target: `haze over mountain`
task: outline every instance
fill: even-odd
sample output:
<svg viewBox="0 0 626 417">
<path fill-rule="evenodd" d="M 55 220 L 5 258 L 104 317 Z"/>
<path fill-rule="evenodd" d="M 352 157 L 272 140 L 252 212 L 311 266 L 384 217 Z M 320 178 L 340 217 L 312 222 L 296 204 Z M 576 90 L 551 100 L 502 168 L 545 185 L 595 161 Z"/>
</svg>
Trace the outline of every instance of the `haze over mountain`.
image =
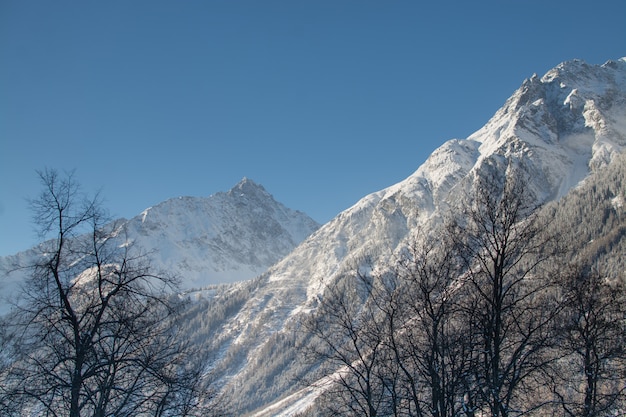
<svg viewBox="0 0 626 417">
<path fill-rule="evenodd" d="M 602 181 L 612 184 L 597 206 L 616 217 L 617 228 L 625 217 L 624 172 L 626 141 L 626 57 L 597 66 L 576 60 L 562 63 L 541 77 L 534 75 L 522 84 L 484 126 L 466 139 L 453 139 L 443 144 L 408 179 L 366 196 L 320 228 L 308 217 L 276 203 L 262 187 L 245 179 L 227 193 L 219 193 L 207 199 L 187 197 L 169 200 L 147 210 L 127 223 L 128 237 L 147 250 L 154 250 L 154 266 L 182 275 L 187 290 L 212 283 L 257 278 L 217 287 L 191 296 L 183 325 L 191 339 L 215 357 L 211 370 L 234 415 L 275 416 L 294 416 L 313 403 L 320 390 L 294 383 L 314 377 L 314 367 L 304 361 L 296 347 L 309 342 L 299 325 L 300 319 L 317 308 L 327 286 L 347 276 L 362 264 L 384 265 L 417 233 L 428 233 L 468 191 L 477 179 L 499 172 L 523 176 L 534 201 L 555 212 L 554 218 L 562 218 L 568 206 L 592 193 L 593 185 Z M 607 262 L 614 265 L 623 234 L 614 234 L 615 243 L 607 251 Z M 577 223 L 585 221 L 579 212 Z M 586 240 L 602 238 L 594 235 Z"/>
</svg>

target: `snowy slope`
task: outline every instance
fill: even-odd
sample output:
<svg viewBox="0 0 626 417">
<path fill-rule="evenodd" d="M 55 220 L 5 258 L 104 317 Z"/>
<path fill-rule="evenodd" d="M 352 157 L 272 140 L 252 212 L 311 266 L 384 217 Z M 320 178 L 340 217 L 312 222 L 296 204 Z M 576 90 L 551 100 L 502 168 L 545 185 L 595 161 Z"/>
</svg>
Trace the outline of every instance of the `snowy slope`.
<svg viewBox="0 0 626 417">
<path fill-rule="evenodd" d="M 265 413 L 263 405 L 295 392 L 293 384 L 284 382 L 297 376 L 298 360 L 275 364 L 277 355 L 269 344 L 283 343 L 293 333 L 297 315 L 313 309 L 324 284 L 340 278 L 342 274 L 351 271 L 364 256 L 379 262 L 396 250 L 412 230 L 428 227 L 428 222 L 444 213 L 450 201 L 472 183 L 476 176 L 489 175 L 494 169 L 503 170 L 512 165 L 529 178 L 531 190 L 540 202 L 556 200 L 598 167 L 606 165 L 626 148 L 626 58 L 596 66 L 577 61 L 563 63 L 540 78 L 536 76 L 526 80 L 484 127 L 465 139 L 446 142 L 413 174 L 402 182 L 367 196 L 326 224 L 265 274 L 261 283 L 236 316 L 224 325 L 232 342 L 230 349 L 245 358 L 225 380 L 225 391 L 236 395 L 240 410 L 260 409 L 259 415 L 294 415 L 286 410 L 302 410 L 303 397 L 312 398 L 311 391 L 296 393 L 274 405 L 270 414 Z M 267 363 L 273 363 L 271 372 L 267 371 Z M 258 376 L 269 372 L 265 380 Z"/>
</svg>

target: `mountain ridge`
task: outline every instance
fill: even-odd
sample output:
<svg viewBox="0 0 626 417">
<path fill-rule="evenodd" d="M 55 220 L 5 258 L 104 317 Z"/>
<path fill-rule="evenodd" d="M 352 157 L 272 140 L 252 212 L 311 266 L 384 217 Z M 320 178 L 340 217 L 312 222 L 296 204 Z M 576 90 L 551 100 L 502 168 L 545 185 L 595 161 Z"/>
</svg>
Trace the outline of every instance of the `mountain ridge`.
<svg viewBox="0 0 626 417">
<path fill-rule="evenodd" d="M 567 61 L 541 78 L 535 76 L 525 81 L 483 127 L 465 139 L 454 139 L 444 143 L 407 179 L 364 197 L 351 207 L 340 213 L 301 243 L 291 254 L 277 263 L 264 274 L 258 287 L 232 321 L 223 325 L 236 335 L 237 353 L 248 357 L 247 367 L 225 379 L 227 393 L 239 397 L 251 397 L 242 410 L 250 411 L 279 398 L 259 391 L 259 384 L 270 384 L 252 376 L 262 372 L 254 364 L 262 360 L 257 356 L 270 342 L 277 343 L 285 338 L 295 342 L 291 336 L 299 314 L 313 310 L 326 285 L 355 270 L 356 266 L 365 259 L 375 263 L 385 263 L 416 229 L 428 230 L 430 222 L 436 222 L 459 197 L 466 193 L 477 178 L 490 175 L 495 170 L 512 170 L 528 178 L 528 188 L 539 204 L 557 200 L 592 173 L 608 164 L 626 148 L 626 61 L 622 59 L 599 66 Z M 297 366 L 285 363 L 283 369 L 275 368 L 286 380 L 298 377 Z M 271 388 L 286 394 L 294 392 L 290 384 Z"/>
</svg>

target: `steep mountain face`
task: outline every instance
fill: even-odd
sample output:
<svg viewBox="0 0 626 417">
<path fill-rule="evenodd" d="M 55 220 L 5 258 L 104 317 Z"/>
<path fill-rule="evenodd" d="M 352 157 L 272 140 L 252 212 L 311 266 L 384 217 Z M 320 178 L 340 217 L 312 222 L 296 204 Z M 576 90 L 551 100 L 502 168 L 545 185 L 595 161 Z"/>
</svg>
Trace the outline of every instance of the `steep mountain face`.
<svg viewBox="0 0 626 417">
<path fill-rule="evenodd" d="M 245 178 L 227 192 L 220 192 L 208 197 L 181 197 L 168 200 L 147 209 L 140 215 L 121 223 L 125 231 L 117 236 L 119 246 L 129 241 L 151 257 L 151 264 L 155 271 L 165 271 L 181 278 L 181 290 L 190 289 L 250 279 L 258 275 L 285 256 L 309 235 L 319 228 L 318 224 L 304 213 L 290 209 L 278 202 L 260 185 L 249 179 Z M 22 270 L 1 277 L 0 286 L 4 294 L 0 305 L 0 315 L 9 307 L 4 302 L 15 290 L 24 279 Z M 13 269 L 12 265 L 28 265 L 31 258 L 39 254 L 36 248 L 12 256 L 0 257 L 0 271 Z"/>
<path fill-rule="evenodd" d="M 307 372 L 292 349 L 298 337 L 297 323 L 299 315 L 314 309 L 325 285 L 351 271 L 366 258 L 371 262 L 384 262 L 416 230 L 428 230 L 429 224 L 445 214 L 448 207 L 480 176 L 488 176 L 496 170 L 508 170 L 527 177 L 529 190 L 540 204 L 555 201 L 587 177 L 619 156 L 626 146 L 626 58 L 596 66 L 577 61 L 563 63 L 540 78 L 536 76 L 526 80 L 484 127 L 465 139 L 446 142 L 409 178 L 388 188 L 367 196 L 325 225 L 245 290 L 250 295 L 238 311 L 224 319 L 215 347 L 221 349 L 222 363 L 215 368 L 228 369 L 220 375 L 238 413 L 259 409 L 258 415 L 293 415 L 315 390 L 297 391 L 292 380 L 305 376 Z M 270 412 L 266 406 L 284 396 L 281 402 L 273 405 Z"/>
<path fill-rule="evenodd" d="M 220 192 L 206 198 L 198 197 L 182 197 L 168 200 L 148 209 L 128 222 L 126 226 L 128 238 L 145 250 L 152 253 L 152 263 L 155 268 L 175 273 L 183 279 L 183 288 L 188 289 L 249 279 L 258 275 L 285 256 L 302 241 L 320 226 L 303 212 L 291 210 L 275 200 L 262 186 L 245 178 L 228 192 Z"/>
</svg>

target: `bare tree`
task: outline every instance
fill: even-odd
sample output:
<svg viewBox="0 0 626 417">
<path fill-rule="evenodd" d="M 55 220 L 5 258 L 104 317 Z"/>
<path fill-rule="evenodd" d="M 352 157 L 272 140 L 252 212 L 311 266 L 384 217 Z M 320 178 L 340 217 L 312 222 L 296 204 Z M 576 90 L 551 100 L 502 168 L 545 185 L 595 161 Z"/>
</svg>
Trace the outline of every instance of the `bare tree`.
<svg viewBox="0 0 626 417">
<path fill-rule="evenodd" d="M 390 382 L 387 386 L 392 408 L 389 415 L 408 416 L 454 416 L 462 414 L 470 402 L 464 395 L 470 382 L 468 378 L 473 343 L 471 339 L 472 334 L 465 330 L 458 302 L 463 295 L 458 280 L 461 269 L 451 246 L 436 230 L 430 238 L 416 237 L 398 253 L 390 265 L 381 266 L 369 275 L 357 274 L 363 283 L 368 283 L 368 307 L 376 312 L 377 322 L 376 330 L 383 345 L 383 354 L 378 355 L 380 370 Z"/>
<path fill-rule="evenodd" d="M 555 375 L 556 383 L 554 389 L 562 408 L 567 415 L 574 417 L 594 417 L 615 415 L 618 410 L 623 411 L 626 403 L 626 292 L 623 282 L 615 281 L 611 282 L 596 271 L 581 267 L 575 267 L 566 272 L 562 283 L 564 292 L 564 309 L 560 325 L 561 335 L 559 348 L 563 355 L 562 366 L 559 373 Z"/>
<path fill-rule="evenodd" d="M 317 313 L 309 317 L 306 327 L 314 336 L 315 358 L 331 364 L 332 380 L 336 381 L 326 395 L 333 400 L 324 403 L 331 415 L 344 415 L 440 417 L 456 416 L 474 408 L 464 395 L 467 391 L 472 345 L 471 335 L 462 328 L 463 324 L 457 298 L 462 296 L 457 281 L 460 266 L 449 244 L 439 239 L 416 239 L 396 257 L 393 265 L 376 268 L 366 262 L 352 275 L 329 285 L 321 299 Z"/>
<path fill-rule="evenodd" d="M 123 239 L 123 229 L 120 224 L 111 223 L 102 209 L 99 198 L 85 199 L 71 173 L 61 177 L 56 171 L 48 170 L 39 173 L 43 188 L 41 195 L 30 203 L 42 238 L 51 238 L 40 245 L 41 255 L 32 265 L 27 266 L 30 276 L 10 318 L 11 341 L 14 355 L 2 376 L 5 403 L 19 404 L 13 415 L 71 416 L 148 416 L 191 415 L 201 407 L 202 389 L 200 374 L 204 363 L 195 359 L 189 346 L 177 331 L 175 319 L 179 308 L 176 298 L 171 296 L 178 282 L 172 277 L 152 272 L 147 257 L 135 251 L 132 245 Z"/>
<path fill-rule="evenodd" d="M 558 357 L 555 353 L 555 324 L 563 307 L 556 284 L 545 262 L 556 254 L 556 237 L 538 215 L 532 197 L 528 194 L 522 177 L 509 171 L 509 175 L 479 177 L 472 192 L 446 224 L 446 230 L 436 239 L 422 239 L 401 253 L 395 265 L 371 268 L 338 286 L 336 282 L 323 297 L 313 325 L 309 327 L 326 352 L 325 358 L 335 363 L 342 393 L 348 393 L 361 407 L 360 415 L 428 416 L 432 417 L 490 415 L 500 417 L 529 414 L 549 405 L 550 399 L 540 395 Z M 334 404 L 346 405 L 336 395 Z"/>
<path fill-rule="evenodd" d="M 372 303 L 373 283 L 366 274 L 357 274 L 353 276 L 347 276 L 330 284 L 319 301 L 318 310 L 304 320 L 303 325 L 312 337 L 308 348 L 314 359 L 325 364 L 330 372 L 330 387 L 325 394 L 333 400 L 325 403 L 329 415 L 361 416 L 372 417 L 386 415 L 393 415 L 392 409 L 393 387 L 394 380 L 390 378 L 385 366 L 384 318 Z"/>
<path fill-rule="evenodd" d="M 402 372 L 402 381 L 410 395 L 409 415 L 441 417 L 462 415 L 466 409 L 472 410 L 473 406 L 464 395 L 469 384 L 468 373 L 472 357 L 470 353 L 474 343 L 471 332 L 464 328 L 459 301 L 464 295 L 458 281 L 460 272 L 458 260 L 449 243 L 440 234 L 437 238 L 431 237 L 416 240 L 403 251 L 392 269 L 392 276 L 398 283 L 395 290 L 396 297 L 388 296 L 386 304 L 389 313 L 395 310 L 399 312 L 390 317 L 389 323 L 397 323 L 389 333 L 388 338 L 393 356 Z"/>
<path fill-rule="evenodd" d="M 559 309 L 553 298 L 552 283 L 541 271 L 540 266 L 552 255 L 551 244 L 552 237 L 545 234 L 546 226 L 538 218 L 534 201 L 520 172 L 501 174 L 495 169 L 493 175 L 478 176 L 467 202 L 456 212 L 449 226 L 449 233 L 465 266 L 466 304 L 467 329 L 473 329 L 478 342 L 474 351 L 474 394 L 478 409 L 495 417 L 523 414 L 543 404 L 536 397 L 537 378 L 541 370 L 553 359 L 545 354 L 552 338 L 552 325 Z"/>
</svg>

